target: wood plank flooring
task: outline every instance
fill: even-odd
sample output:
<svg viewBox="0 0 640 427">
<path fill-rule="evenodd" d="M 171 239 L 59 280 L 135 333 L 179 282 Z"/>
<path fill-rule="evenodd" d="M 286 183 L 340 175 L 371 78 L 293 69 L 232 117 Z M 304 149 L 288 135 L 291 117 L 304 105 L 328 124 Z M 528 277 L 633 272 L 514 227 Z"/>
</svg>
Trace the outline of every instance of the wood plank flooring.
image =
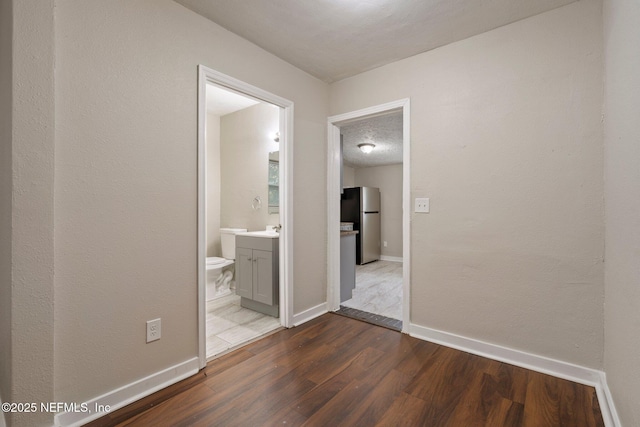
<svg viewBox="0 0 640 427">
<path fill-rule="evenodd" d="M 391 330 L 333 314 L 327 314 L 295 328 L 283 330 L 210 362 L 205 369 L 196 375 L 95 421 L 90 426 L 384 426 L 569 426 L 592 427 L 604 426 L 594 389 L 589 387 L 416 339 Z"/>
</svg>

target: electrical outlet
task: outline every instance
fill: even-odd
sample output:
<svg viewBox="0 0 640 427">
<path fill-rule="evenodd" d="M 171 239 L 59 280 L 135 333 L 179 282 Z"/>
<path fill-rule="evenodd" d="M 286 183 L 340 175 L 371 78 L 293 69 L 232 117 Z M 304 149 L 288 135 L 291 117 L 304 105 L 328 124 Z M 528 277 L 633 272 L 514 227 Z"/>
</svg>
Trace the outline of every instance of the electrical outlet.
<svg viewBox="0 0 640 427">
<path fill-rule="evenodd" d="M 161 339 L 161 319 L 157 317 L 157 319 L 146 321 L 146 330 L 147 336 L 146 341 L 147 343 Z"/>
<path fill-rule="evenodd" d="M 383 244 L 384 247 L 387 247 L 387 241 L 384 241 Z"/>
<path fill-rule="evenodd" d="M 415 212 L 418 213 L 429 213 L 430 207 L 429 198 L 416 198 L 415 201 Z"/>
</svg>

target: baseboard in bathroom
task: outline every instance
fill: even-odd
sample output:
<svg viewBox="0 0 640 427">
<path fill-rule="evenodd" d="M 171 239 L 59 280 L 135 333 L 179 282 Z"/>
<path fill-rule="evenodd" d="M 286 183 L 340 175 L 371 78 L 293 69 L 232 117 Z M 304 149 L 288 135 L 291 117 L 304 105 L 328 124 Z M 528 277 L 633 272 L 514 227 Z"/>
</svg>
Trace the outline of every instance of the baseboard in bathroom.
<svg viewBox="0 0 640 427">
<path fill-rule="evenodd" d="M 234 294 L 234 291 L 230 289 L 222 293 L 214 295 L 214 296 L 208 299 L 207 300 L 206 302 L 214 301 L 227 296 Z"/>
</svg>

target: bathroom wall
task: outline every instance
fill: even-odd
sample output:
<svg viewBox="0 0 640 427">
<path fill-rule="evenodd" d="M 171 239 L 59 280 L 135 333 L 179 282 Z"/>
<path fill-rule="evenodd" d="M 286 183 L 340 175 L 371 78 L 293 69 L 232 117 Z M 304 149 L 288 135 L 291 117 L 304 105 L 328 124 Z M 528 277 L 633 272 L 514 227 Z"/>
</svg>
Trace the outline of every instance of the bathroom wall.
<svg viewBox="0 0 640 427">
<path fill-rule="evenodd" d="M 411 197 L 431 197 L 430 214 L 411 214 L 411 323 L 594 368 L 602 368 L 603 344 L 603 265 L 604 249 L 602 111 L 603 76 L 602 3 L 597 0 L 584 0 L 331 84 L 330 116 L 404 98 L 411 99 Z"/>
<path fill-rule="evenodd" d="M 403 256 L 402 245 L 403 241 L 402 218 L 402 208 L 403 168 L 401 164 L 361 168 L 355 169 L 355 186 L 368 186 L 380 188 L 381 194 L 381 255 L 386 256 L 400 258 Z M 387 247 L 382 243 L 387 241 Z"/>
<path fill-rule="evenodd" d="M 111 1 L 59 0 L 55 2 L 55 33 L 37 39 L 51 43 L 50 55 L 55 51 L 55 154 L 43 151 L 44 160 L 55 164 L 55 195 L 55 315 L 39 307 L 30 310 L 31 321 L 55 328 L 55 343 L 39 340 L 39 333 L 31 333 L 22 345 L 55 362 L 55 380 L 37 379 L 55 389 L 55 401 L 80 402 L 122 387 L 197 356 L 197 67 L 200 63 L 294 102 L 294 209 L 293 252 L 294 314 L 326 302 L 326 222 L 324 211 L 316 208 L 326 204 L 326 126 L 328 95 L 327 85 L 171 0 Z M 162 317 L 162 339 L 145 344 L 145 320 Z M 26 14 L 20 25 L 26 32 L 33 18 Z M 19 53 L 25 59 L 33 52 L 26 48 Z M 21 118 L 34 117 L 33 106 Z M 19 371 L 15 382 L 29 376 Z M 45 100 L 53 103 L 53 95 L 44 93 Z M 38 207 L 38 197 L 27 200 Z M 25 388 L 31 387 L 31 381 L 21 381 Z M 53 7 L 48 14 L 53 22 Z"/>
<path fill-rule="evenodd" d="M 220 203 L 220 227 L 245 228 L 251 231 L 265 229 L 267 225 L 279 225 L 279 215 L 268 214 L 268 171 L 269 153 L 279 149 L 279 144 L 273 140 L 273 134 L 279 130 L 279 107 L 263 103 L 220 117 L 221 192 Z M 262 202 L 260 209 L 254 210 L 251 203 L 255 197 L 259 197 Z"/>
<path fill-rule="evenodd" d="M 640 35 L 640 2 L 627 0 L 604 0 L 605 101 L 604 108 L 606 235 L 605 290 L 605 368 L 607 379 L 622 425 L 627 426 L 640 426 L 640 421 L 640 334 L 640 257 L 640 169 L 638 161 L 640 157 Z"/>
<path fill-rule="evenodd" d="M 207 179 L 207 241 L 207 257 L 221 257 L 220 217 L 221 213 L 220 208 L 221 180 L 220 161 L 220 117 L 207 111 L 206 120 L 206 149 L 207 163 L 206 167 Z"/>
</svg>

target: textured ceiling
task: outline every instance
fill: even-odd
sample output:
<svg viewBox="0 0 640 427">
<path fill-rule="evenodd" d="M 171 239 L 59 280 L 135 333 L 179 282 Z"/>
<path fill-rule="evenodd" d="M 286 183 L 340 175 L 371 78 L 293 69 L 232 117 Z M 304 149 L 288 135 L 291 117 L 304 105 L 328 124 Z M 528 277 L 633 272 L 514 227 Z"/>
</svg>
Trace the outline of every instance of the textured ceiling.
<svg viewBox="0 0 640 427">
<path fill-rule="evenodd" d="M 402 163 L 403 158 L 402 141 L 402 127 L 403 121 L 402 112 L 359 120 L 340 127 L 340 132 L 343 136 L 343 159 L 346 166 L 357 168 L 396 164 Z M 370 142 L 376 145 L 372 153 L 364 154 L 356 145 L 365 142 Z"/>
<path fill-rule="evenodd" d="M 571 3 L 576 0 L 268 0 L 174 0 L 179 3 L 327 83 L 332 82 L 402 59 Z"/>
</svg>

